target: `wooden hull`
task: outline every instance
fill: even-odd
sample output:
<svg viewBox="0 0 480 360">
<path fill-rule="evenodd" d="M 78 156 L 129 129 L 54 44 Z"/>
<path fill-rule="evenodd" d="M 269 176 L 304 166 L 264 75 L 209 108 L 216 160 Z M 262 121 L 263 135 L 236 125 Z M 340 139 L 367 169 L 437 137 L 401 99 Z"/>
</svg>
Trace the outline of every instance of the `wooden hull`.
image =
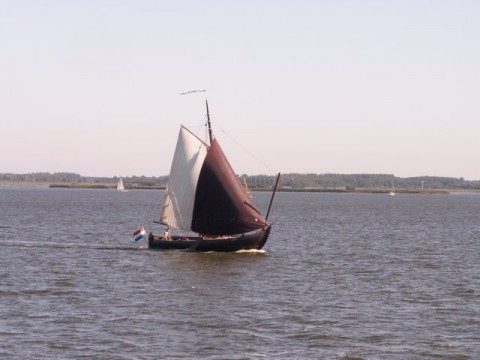
<svg viewBox="0 0 480 360">
<path fill-rule="evenodd" d="M 161 236 L 158 236 L 150 233 L 148 238 L 149 248 L 161 250 L 181 250 L 207 252 L 211 251 L 222 252 L 233 252 L 241 250 L 251 250 L 263 248 L 269 236 L 271 228 L 271 224 L 262 229 L 254 232 L 226 237 L 214 238 L 197 236 L 193 237 L 172 236 L 172 239 L 168 240 Z"/>
</svg>

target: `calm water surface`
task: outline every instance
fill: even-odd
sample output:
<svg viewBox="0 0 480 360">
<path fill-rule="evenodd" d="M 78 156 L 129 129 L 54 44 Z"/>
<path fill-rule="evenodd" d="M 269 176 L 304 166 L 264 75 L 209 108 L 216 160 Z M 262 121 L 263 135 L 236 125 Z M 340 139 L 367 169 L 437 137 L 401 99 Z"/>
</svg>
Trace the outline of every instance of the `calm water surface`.
<svg viewBox="0 0 480 360">
<path fill-rule="evenodd" d="M 480 359 L 480 196 L 472 194 L 443 196 L 351 194 L 278 193 L 269 219 L 276 223 L 264 251 L 228 254 L 212 253 L 161 252 L 148 250 L 145 243 L 134 243 L 130 234 L 142 224 L 149 232 L 162 230 L 152 221 L 158 218 L 163 191 L 131 191 L 126 193 L 104 190 L 79 190 L 36 188 L 0 188 L 0 359 Z M 269 193 L 256 193 L 256 202 L 265 213 Z"/>
</svg>

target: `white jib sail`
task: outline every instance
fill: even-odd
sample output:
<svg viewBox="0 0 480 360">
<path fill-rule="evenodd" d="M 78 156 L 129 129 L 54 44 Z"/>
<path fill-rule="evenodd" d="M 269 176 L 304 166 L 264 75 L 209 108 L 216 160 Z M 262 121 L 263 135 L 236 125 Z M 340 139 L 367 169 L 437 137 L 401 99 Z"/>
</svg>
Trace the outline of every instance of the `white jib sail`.
<svg viewBox="0 0 480 360">
<path fill-rule="evenodd" d="M 191 226 L 193 209 L 197 184 L 202 165 L 207 154 L 208 146 L 182 125 L 179 135 L 171 168 L 164 200 L 164 204 L 161 211 L 160 222 L 174 228 L 189 231 L 191 230 Z"/>
</svg>

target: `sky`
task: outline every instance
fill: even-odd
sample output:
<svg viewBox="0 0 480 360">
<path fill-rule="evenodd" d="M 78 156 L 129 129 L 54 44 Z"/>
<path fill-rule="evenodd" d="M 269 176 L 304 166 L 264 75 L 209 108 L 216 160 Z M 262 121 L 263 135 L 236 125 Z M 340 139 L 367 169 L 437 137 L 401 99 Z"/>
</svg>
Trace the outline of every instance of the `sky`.
<svg viewBox="0 0 480 360">
<path fill-rule="evenodd" d="M 186 125 L 205 137 L 205 100 L 208 100 L 214 133 L 236 173 L 250 175 L 284 173 L 392 174 L 399 177 L 428 176 L 462 177 L 468 180 L 480 180 L 480 1 L 474 0 L 331 0 L 153 1 L 141 0 L 0 0 L 0 173 L 73 172 L 86 176 L 168 176 L 180 125 Z M 204 88 L 206 93 L 178 94 Z"/>
</svg>

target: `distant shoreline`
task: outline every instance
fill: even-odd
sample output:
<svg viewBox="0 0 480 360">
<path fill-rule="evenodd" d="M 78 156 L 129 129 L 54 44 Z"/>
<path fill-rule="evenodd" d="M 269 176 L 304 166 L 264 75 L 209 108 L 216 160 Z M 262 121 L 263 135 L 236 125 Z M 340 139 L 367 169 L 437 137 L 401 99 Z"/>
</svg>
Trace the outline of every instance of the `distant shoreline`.
<svg viewBox="0 0 480 360">
<path fill-rule="evenodd" d="M 117 184 L 111 183 L 54 183 L 49 185 L 50 188 L 65 188 L 76 189 L 74 188 L 83 189 L 115 189 L 116 191 Z M 147 190 L 151 189 L 156 190 L 163 190 L 167 187 L 163 185 L 144 185 L 133 184 L 129 185 L 125 185 L 127 190 Z"/>
<path fill-rule="evenodd" d="M 390 192 L 393 188 L 396 193 L 407 193 L 442 194 L 454 192 L 480 192 L 480 181 L 471 181 L 460 178 L 426 176 L 405 178 L 397 177 L 392 174 L 312 174 L 285 173 L 281 175 L 278 191 L 291 192 L 370 193 L 383 193 Z M 144 176 L 110 177 L 89 177 L 74 173 L 67 173 L 36 173 L 22 174 L 0 173 L 0 186 L 18 186 L 67 188 L 102 189 L 115 189 L 121 178 L 126 189 L 166 189 L 169 176 L 148 177 Z M 238 175 L 241 182 L 246 184 L 251 191 L 270 191 L 277 178 L 272 175 Z"/>
<path fill-rule="evenodd" d="M 0 187 L 35 187 L 67 189 L 101 189 L 116 190 L 116 183 L 56 183 L 42 182 L 0 181 Z M 333 193 L 353 193 L 386 194 L 390 192 L 390 189 L 382 188 L 362 188 L 348 189 L 345 187 L 330 188 L 320 187 L 307 187 L 303 188 L 281 187 L 276 190 L 279 192 L 310 192 Z M 425 194 L 429 195 L 436 194 L 446 195 L 453 192 L 457 193 L 466 192 L 466 190 L 452 189 L 397 189 L 395 194 Z M 166 185 L 151 185 L 129 184 L 125 187 L 129 190 L 166 190 Z M 258 187 L 250 190 L 254 192 L 267 192 L 272 191 L 272 187 Z M 480 193 L 480 190 L 469 190 L 468 192 Z"/>
<path fill-rule="evenodd" d="M 0 181 L 0 187 L 16 187 L 20 188 L 25 187 L 35 187 L 58 188 L 81 189 L 116 189 L 117 185 L 116 183 L 53 183 L 47 182 L 17 181 Z M 138 189 L 154 189 L 159 190 L 167 188 L 163 185 L 130 185 L 126 188 L 131 190 Z"/>
</svg>

